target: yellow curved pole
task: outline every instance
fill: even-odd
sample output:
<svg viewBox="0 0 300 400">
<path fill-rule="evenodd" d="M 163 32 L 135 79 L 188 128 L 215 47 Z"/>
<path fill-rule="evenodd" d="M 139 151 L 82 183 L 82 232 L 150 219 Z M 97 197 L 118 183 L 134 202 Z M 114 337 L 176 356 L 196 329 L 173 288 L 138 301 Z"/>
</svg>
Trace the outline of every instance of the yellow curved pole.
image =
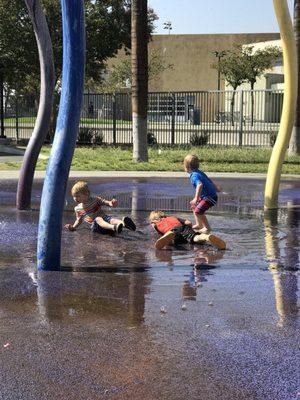
<svg viewBox="0 0 300 400">
<path fill-rule="evenodd" d="M 274 7 L 280 31 L 283 51 L 284 79 L 284 99 L 279 131 L 270 159 L 267 176 L 265 190 L 265 198 L 264 203 L 265 209 L 275 209 L 278 205 L 278 195 L 279 185 L 282 167 L 287 147 L 291 136 L 294 120 L 297 90 L 297 68 L 296 47 L 292 23 L 289 12 L 286 0 L 273 0 Z"/>
</svg>

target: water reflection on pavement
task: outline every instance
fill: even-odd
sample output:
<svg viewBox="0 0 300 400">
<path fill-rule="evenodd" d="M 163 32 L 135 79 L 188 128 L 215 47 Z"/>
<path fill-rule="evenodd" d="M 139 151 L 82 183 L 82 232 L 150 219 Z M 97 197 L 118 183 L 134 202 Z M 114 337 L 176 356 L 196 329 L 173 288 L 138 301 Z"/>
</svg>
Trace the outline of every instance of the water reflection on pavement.
<svg viewBox="0 0 300 400">
<path fill-rule="evenodd" d="M 148 226 L 147 217 L 151 209 L 170 209 L 184 217 L 190 216 L 187 205 L 192 189 L 180 180 L 143 180 L 104 180 L 90 182 L 93 192 L 120 197 L 120 208 L 111 212 L 123 216 L 130 211 L 138 226 L 136 233 L 127 231 L 118 238 L 93 234 L 85 227 L 77 232 L 64 232 L 62 240 L 63 271 L 36 273 L 35 258 L 40 184 L 35 186 L 33 196 L 35 207 L 31 212 L 17 212 L 14 207 L 15 183 L 9 182 L 1 187 L 0 210 L 0 289 L 1 399 L 141 399 L 288 399 L 296 399 L 299 391 L 299 240 L 300 234 L 299 183 L 286 181 L 281 187 L 280 211 L 263 215 L 261 208 L 263 184 L 257 180 L 245 183 L 234 180 L 222 180 L 223 191 L 218 208 L 208 216 L 215 232 L 227 241 L 228 251 L 218 251 L 210 246 L 184 245 L 159 251 L 154 250 L 155 232 Z M 73 219 L 71 198 L 68 196 L 64 223 Z"/>
</svg>

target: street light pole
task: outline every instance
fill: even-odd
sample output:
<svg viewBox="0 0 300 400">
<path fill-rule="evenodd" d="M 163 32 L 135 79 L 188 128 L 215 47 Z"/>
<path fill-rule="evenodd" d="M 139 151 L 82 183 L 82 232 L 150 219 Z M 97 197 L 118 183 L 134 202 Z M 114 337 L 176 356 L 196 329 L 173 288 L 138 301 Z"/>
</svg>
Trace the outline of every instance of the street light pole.
<svg viewBox="0 0 300 400">
<path fill-rule="evenodd" d="M 220 105 L 220 87 L 221 75 L 219 70 L 218 68 L 217 85 L 217 92 L 218 90 L 217 97 L 217 121 L 219 124 L 220 120 L 220 114 L 219 116 L 220 110 L 219 111 Z M 218 59 L 218 65 L 220 62 L 221 58 L 225 56 L 226 52 L 224 51 L 214 51 L 213 53 Z"/>
<path fill-rule="evenodd" d="M 4 69 L 3 64 L 0 63 L 0 108 L 1 126 L 1 132 L 0 139 L 2 139 L 6 138 L 5 134 L 4 133 L 5 128 L 4 127 L 4 99 L 3 95 L 4 89 Z"/>
<path fill-rule="evenodd" d="M 164 23 L 164 25 L 163 29 L 168 29 L 168 33 L 170 36 L 170 31 L 172 30 L 172 26 L 171 21 L 168 21 Z"/>
<path fill-rule="evenodd" d="M 225 56 L 226 54 L 226 52 L 224 51 L 214 51 L 213 53 L 218 59 L 218 63 L 220 62 L 221 58 Z M 219 91 L 220 89 L 220 72 L 218 69 L 218 81 L 217 85 Z"/>
</svg>

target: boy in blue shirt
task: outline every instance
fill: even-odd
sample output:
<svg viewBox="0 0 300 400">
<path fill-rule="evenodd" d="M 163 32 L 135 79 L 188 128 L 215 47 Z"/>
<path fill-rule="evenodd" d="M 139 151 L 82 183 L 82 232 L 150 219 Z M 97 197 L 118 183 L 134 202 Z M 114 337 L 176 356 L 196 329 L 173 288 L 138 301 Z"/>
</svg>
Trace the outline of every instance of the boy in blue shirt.
<svg viewBox="0 0 300 400">
<path fill-rule="evenodd" d="M 197 156 L 189 154 L 185 157 L 184 162 L 184 167 L 185 171 L 189 173 L 190 177 L 190 181 L 195 189 L 195 193 L 194 197 L 191 201 L 190 204 L 194 214 L 195 220 L 195 225 L 193 225 L 193 229 L 197 230 L 202 233 L 209 233 L 211 230 L 210 226 L 205 215 L 206 211 L 217 203 L 218 197 L 216 193 L 220 191 L 220 187 L 213 182 L 203 171 L 199 170 L 199 160 Z"/>
</svg>

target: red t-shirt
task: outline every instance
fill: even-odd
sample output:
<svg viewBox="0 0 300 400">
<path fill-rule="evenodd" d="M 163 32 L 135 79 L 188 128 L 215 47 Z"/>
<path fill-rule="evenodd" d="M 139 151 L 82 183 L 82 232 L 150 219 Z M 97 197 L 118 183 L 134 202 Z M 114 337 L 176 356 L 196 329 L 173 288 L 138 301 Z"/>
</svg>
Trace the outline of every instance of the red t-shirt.
<svg viewBox="0 0 300 400">
<path fill-rule="evenodd" d="M 163 217 L 160 219 L 156 221 L 154 221 L 155 227 L 158 232 L 164 235 L 166 233 L 176 227 L 179 227 L 183 225 L 181 221 L 177 218 L 175 217 L 169 216 L 167 217 Z"/>
</svg>

